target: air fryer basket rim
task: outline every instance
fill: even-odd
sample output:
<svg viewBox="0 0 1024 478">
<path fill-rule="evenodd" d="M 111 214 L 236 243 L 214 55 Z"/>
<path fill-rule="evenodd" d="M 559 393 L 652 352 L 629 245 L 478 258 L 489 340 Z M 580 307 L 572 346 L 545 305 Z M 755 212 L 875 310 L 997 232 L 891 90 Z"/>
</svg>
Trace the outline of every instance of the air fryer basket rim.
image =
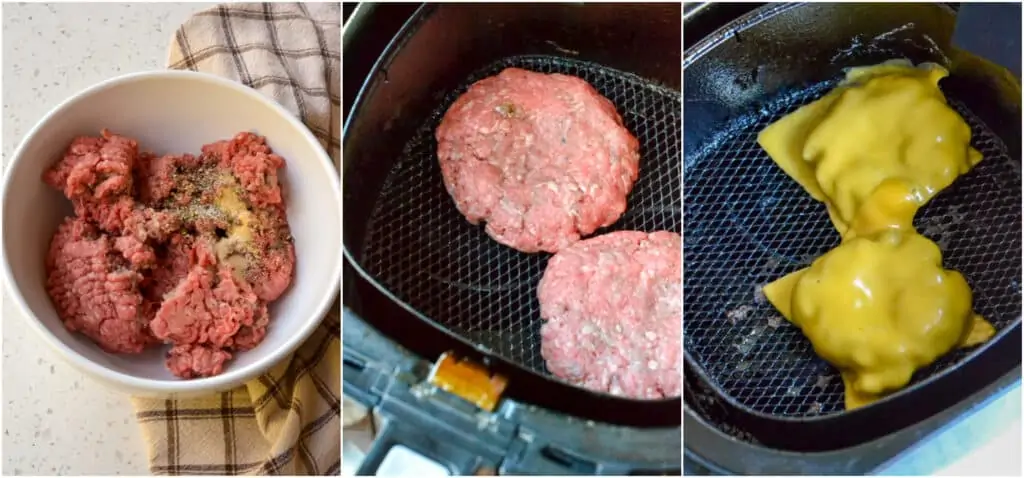
<svg viewBox="0 0 1024 478">
<path fill-rule="evenodd" d="M 746 13 L 728 22 L 686 49 L 684 53 L 684 71 L 708 52 L 730 39 L 736 34 L 779 14 L 802 6 L 805 4 L 777 4 L 767 5 Z M 718 398 L 742 410 L 746 414 L 775 422 L 805 423 L 818 421 L 820 425 L 829 422 L 834 416 L 794 419 L 790 417 L 771 416 L 745 407 L 726 394 L 718 393 Z M 1019 314 L 1016 319 L 1002 329 L 997 336 L 983 346 L 973 350 L 969 356 L 959 363 L 973 362 L 1000 341 L 1004 341 L 1015 336 L 1019 342 L 1021 319 Z M 879 402 L 880 407 L 897 399 L 895 397 L 913 394 L 945 375 L 947 371 L 943 371 L 925 380 L 908 387 L 906 393 L 894 394 Z M 708 378 L 701 367 L 683 367 L 688 372 L 695 370 L 702 380 L 707 382 Z M 688 11 L 684 17 L 691 16 L 695 18 L 705 8 L 714 8 L 706 5 Z M 685 406 L 688 426 L 690 426 L 689 415 L 697 413 L 687 399 Z M 684 347 L 685 361 L 692 365 L 694 359 Z M 866 414 L 865 410 L 859 410 L 845 415 L 856 417 Z M 952 15 L 953 10 L 945 5 L 938 5 L 944 11 Z M 1009 372 L 1009 374 L 1019 373 L 1019 358 L 1017 372 Z M 713 432 L 723 434 L 716 427 Z M 1017 344 L 1018 356 L 1020 344 Z M 703 426 L 710 426 L 706 422 Z M 1004 346 L 1000 350 L 1008 348 Z M 700 426 L 696 423 L 692 426 Z"/>
<path fill-rule="evenodd" d="M 748 414 L 775 421 L 792 423 L 827 422 L 837 417 L 833 415 L 804 416 L 800 417 L 771 415 L 757 410 L 750 409 L 728 394 L 719 394 L 720 399 L 727 402 L 734 407 L 746 409 Z M 995 336 L 983 345 L 979 346 L 971 351 L 962 361 L 965 362 L 970 361 L 981 355 L 996 343 L 1007 335 L 1015 333 L 1015 328 L 1020 328 L 1020 318 L 1015 325 L 1011 325 L 999 330 Z M 881 407 L 897 399 L 900 394 L 913 394 L 919 390 L 928 386 L 929 381 L 943 374 L 940 372 L 929 378 L 909 385 L 899 390 L 899 393 L 892 393 L 875 402 Z M 693 367 L 693 370 L 701 380 L 708 382 L 712 380 L 701 367 Z M 841 414 L 855 417 L 866 413 L 867 406 L 859 409 L 844 412 Z M 689 362 L 694 362 L 689 353 L 684 350 L 684 355 Z"/>
<path fill-rule="evenodd" d="M 538 382 L 545 382 L 545 386 L 554 386 L 554 395 L 565 395 L 578 397 L 585 395 L 600 401 L 610 409 L 624 406 L 629 407 L 641 406 L 663 411 L 661 415 L 671 418 L 672 412 L 681 413 L 681 397 L 650 401 L 632 400 L 594 392 L 562 382 L 551 377 L 546 377 L 497 355 L 493 355 L 477 349 L 475 344 L 432 320 L 399 298 L 370 274 L 362 265 L 347 240 L 342 243 L 344 257 L 361 281 L 370 286 L 389 301 L 420 321 L 430 324 L 432 328 L 444 334 L 447 339 L 457 343 L 460 349 L 478 352 L 483 361 L 492 365 L 492 369 L 514 369 L 521 373 L 531 375 Z M 381 82 L 380 71 L 386 71 L 405 46 L 416 34 L 418 30 L 442 4 L 423 4 L 418 7 L 384 49 L 373 65 L 353 101 L 348 116 L 343 122 L 343 143 L 348 144 L 352 138 L 352 131 L 359 120 L 362 112 Z M 619 420 L 602 417 L 606 422 L 642 426 L 651 426 L 646 418 L 638 424 L 629 419 Z M 572 415 L 573 408 L 548 407 Z M 347 164 L 354 157 L 346 154 L 342 158 Z"/>
<path fill-rule="evenodd" d="M 777 450 L 738 440 L 723 433 L 688 407 L 684 413 L 684 457 L 718 474 L 751 474 L 774 475 L 800 474 L 807 475 L 851 475 L 868 474 L 896 460 L 902 451 L 937 433 L 960 415 L 983 403 L 993 396 L 1006 390 L 1021 379 L 1021 368 L 1019 364 L 1015 369 L 958 403 L 933 417 L 881 438 L 846 449 L 812 453 Z"/>
</svg>

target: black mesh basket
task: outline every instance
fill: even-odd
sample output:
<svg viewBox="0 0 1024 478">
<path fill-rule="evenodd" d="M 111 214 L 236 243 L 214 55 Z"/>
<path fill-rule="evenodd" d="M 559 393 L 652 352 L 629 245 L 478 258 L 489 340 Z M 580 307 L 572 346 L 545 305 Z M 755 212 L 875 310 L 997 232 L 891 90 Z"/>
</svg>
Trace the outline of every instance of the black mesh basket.
<svg viewBox="0 0 1024 478">
<path fill-rule="evenodd" d="M 548 374 L 540 354 L 540 320 L 536 289 L 550 254 L 525 254 L 494 242 L 481 227 L 469 224 L 456 208 L 444 186 L 436 154 L 435 130 L 447 108 L 476 81 L 512 66 L 540 72 L 570 74 L 586 80 L 614 104 L 626 127 L 640 140 L 640 176 L 628 199 L 626 213 L 612 226 L 594 234 L 618 230 L 667 230 L 681 232 L 681 178 L 680 159 L 681 118 L 679 93 L 641 78 L 591 63 L 549 56 L 524 56 L 508 58 L 483 68 L 446 95 L 408 144 L 388 175 L 370 217 L 361 261 L 367 272 L 404 303 L 482 348 L 535 371 Z"/>
<path fill-rule="evenodd" d="M 802 267 L 839 244 L 838 235 L 830 222 L 824 205 L 810 197 L 769 158 L 756 142 L 757 134 L 772 122 L 823 95 L 835 82 L 826 82 L 794 93 L 790 92 L 729 124 L 697 154 L 687 159 L 684 192 L 684 217 L 688 228 L 684 237 L 684 289 L 686 296 L 684 324 L 684 348 L 700 369 L 728 396 L 749 408 L 769 415 L 793 417 L 825 415 L 843 411 L 843 386 L 837 371 L 815 355 L 809 341 L 768 303 L 759 289 L 766 284 Z M 975 309 L 1000 330 L 1018 319 L 1021 308 L 1021 257 L 1006 252 L 1021 250 L 1020 170 L 1003 144 L 980 119 L 951 97 L 950 103 L 972 127 L 972 144 L 984 155 L 984 160 L 968 174 L 959 178 L 921 210 L 914 221 L 919 232 L 941 246 L 945 267 L 960 271 L 974 289 Z M 963 349 L 949 354 L 914 375 L 915 382 L 962 360 L 971 350 Z"/>
</svg>

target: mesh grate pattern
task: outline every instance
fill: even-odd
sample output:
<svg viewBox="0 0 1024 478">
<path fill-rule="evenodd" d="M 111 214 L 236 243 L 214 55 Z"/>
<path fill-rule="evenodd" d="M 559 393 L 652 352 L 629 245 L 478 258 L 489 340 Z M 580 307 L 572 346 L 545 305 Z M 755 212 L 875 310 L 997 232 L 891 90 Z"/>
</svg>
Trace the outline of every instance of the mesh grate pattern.
<svg viewBox="0 0 1024 478">
<path fill-rule="evenodd" d="M 680 186 L 681 103 L 679 93 L 653 84 L 635 76 L 587 63 L 551 57 L 513 57 L 484 68 L 449 95 L 407 145 L 389 175 L 372 212 L 362 262 L 365 269 L 403 302 L 462 337 L 525 367 L 547 374 L 540 352 L 540 316 L 535 290 L 550 254 L 525 254 L 496 243 L 479 227 L 470 225 L 460 214 L 445 189 L 436 155 L 434 132 L 448 106 L 475 81 L 513 66 L 541 72 L 571 74 L 587 81 L 614 103 L 627 128 L 639 139 L 641 155 L 640 176 L 628 200 L 628 209 L 616 224 L 595 234 L 616 230 L 668 230 L 681 232 Z"/>
<path fill-rule="evenodd" d="M 825 88 L 813 88 L 760 111 L 758 118 L 741 118 L 693 158 L 686 159 L 684 262 L 684 348 L 721 391 L 751 409 L 775 416 L 806 416 L 836 413 L 843 411 L 843 387 L 838 372 L 816 356 L 801 332 L 782 318 L 759 292 L 763 285 L 804 266 L 840 243 L 822 204 L 816 202 L 778 168 L 756 142 L 757 133 L 772 122 L 823 94 Z M 944 255 L 944 266 L 961 271 L 974 290 L 975 308 L 1001 330 L 1021 315 L 1021 172 L 1003 144 L 981 121 L 953 99 L 949 102 L 971 125 L 974 145 L 986 158 L 970 173 L 962 177 L 919 212 L 914 224 L 922 234 L 938 243 Z M 916 382 L 961 361 L 971 350 L 954 351 L 914 376 Z"/>
</svg>

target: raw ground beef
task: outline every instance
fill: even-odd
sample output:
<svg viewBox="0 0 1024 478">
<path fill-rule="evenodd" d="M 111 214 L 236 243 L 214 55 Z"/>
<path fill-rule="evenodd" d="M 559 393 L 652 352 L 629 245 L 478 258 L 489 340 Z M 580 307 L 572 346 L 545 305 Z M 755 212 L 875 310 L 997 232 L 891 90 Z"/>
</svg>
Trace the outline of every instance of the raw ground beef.
<svg viewBox="0 0 1024 478">
<path fill-rule="evenodd" d="M 223 262 L 219 262 L 207 243 L 201 242 L 192 251 L 194 264 L 186 276 L 166 297 L 149 326 L 155 337 L 176 345 L 171 354 L 168 366 L 175 375 L 188 378 L 202 375 L 218 374 L 233 349 L 248 350 L 262 340 L 268 323 L 267 304 L 256 297 L 248 283 L 235 277 L 231 266 Z M 244 328 L 248 329 L 247 333 L 239 333 Z M 198 363 L 204 367 L 194 367 Z"/>
<path fill-rule="evenodd" d="M 524 252 L 555 252 L 616 221 L 626 209 L 626 199 L 638 176 L 639 142 L 624 126 L 613 104 L 582 79 L 561 74 L 543 74 L 510 67 L 497 75 L 476 82 L 449 108 L 436 131 L 439 160 L 444 182 L 458 209 L 472 225 L 486 222 L 486 232 L 498 242 Z"/>
<path fill-rule="evenodd" d="M 142 313 L 143 298 L 138 286 L 142 277 L 114 246 L 112 240 L 80 217 L 68 217 L 59 227 L 53 239 L 46 262 L 48 272 L 47 289 L 67 329 L 87 335 L 106 351 L 114 353 L 140 353 L 152 340 L 147 328 L 147 317 Z"/>
<path fill-rule="evenodd" d="M 554 255 L 549 261 L 537 291 L 543 320 L 541 353 L 551 373 L 572 383 L 590 389 L 636 399 L 656 399 L 680 396 L 681 298 L 681 235 L 665 231 L 653 232 L 621 231 L 606 234 L 578 242 Z"/>
<path fill-rule="evenodd" d="M 43 180 L 49 185 L 63 192 L 73 204 L 76 216 L 85 219 L 107 233 L 117 236 L 132 236 L 141 241 L 152 239 L 160 241 L 180 227 L 180 221 L 171 214 L 137 204 L 133 197 L 133 171 L 139 158 L 137 142 L 105 131 L 100 137 L 81 137 L 74 140 L 61 161 L 44 173 Z"/>
<path fill-rule="evenodd" d="M 252 349 L 264 339 L 269 320 L 267 306 L 287 289 L 293 276 L 295 256 L 277 173 L 285 161 L 270 150 L 262 137 L 247 132 L 203 147 L 201 155 L 156 155 L 140 151 L 135 141 L 104 130 L 100 136 L 75 138 L 62 159 L 44 174 L 43 181 L 64 193 L 74 205 L 76 216 L 65 220 L 53 238 L 46 261 L 48 291 L 66 328 L 83 333 L 111 353 L 139 353 L 150 345 L 171 344 L 166 366 L 177 376 L 185 378 L 218 375 L 235 351 Z"/>
</svg>

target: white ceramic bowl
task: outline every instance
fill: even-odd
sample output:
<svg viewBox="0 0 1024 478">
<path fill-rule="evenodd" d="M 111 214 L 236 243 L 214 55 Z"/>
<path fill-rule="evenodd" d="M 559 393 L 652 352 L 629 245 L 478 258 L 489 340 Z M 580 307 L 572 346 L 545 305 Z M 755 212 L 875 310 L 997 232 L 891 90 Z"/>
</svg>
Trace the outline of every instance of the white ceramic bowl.
<svg viewBox="0 0 1024 478">
<path fill-rule="evenodd" d="M 162 71 L 127 75 L 98 84 L 70 98 L 48 113 L 28 134 L 7 163 L 2 188 L 3 272 L 10 296 L 45 343 L 56 349 L 57 354 L 84 372 L 118 388 L 141 395 L 180 397 L 228 389 L 255 377 L 286 357 L 307 338 L 330 308 L 340 289 L 341 253 L 341 198 L 338 174 L 329 157 L 308 129 L 287 111 L 255 91 L 219 77 L 191 72 Z M 137 355 L 106 354 L 88 338 L 65 330 L 45 289 L 44 259 L 52 236 L 63 217 L 72 213 L 68 199 L 40 181 L 44 170 L 60 158 L 74 136 L 99 134 L 102 127 L 138 140 L 141 148 L 157 154 L 199 152 L 201 146 L 248 130 L 265 136 L 270 147 L 287 161 L 280 175 L 297 259 L 293 284 L 270 308 L 271 319 L 266 338 L 255 350 L 237 353 L 220 376 L 182 381 L 171 375 L 164 365 L 165 346 Z"/>
</svg>

